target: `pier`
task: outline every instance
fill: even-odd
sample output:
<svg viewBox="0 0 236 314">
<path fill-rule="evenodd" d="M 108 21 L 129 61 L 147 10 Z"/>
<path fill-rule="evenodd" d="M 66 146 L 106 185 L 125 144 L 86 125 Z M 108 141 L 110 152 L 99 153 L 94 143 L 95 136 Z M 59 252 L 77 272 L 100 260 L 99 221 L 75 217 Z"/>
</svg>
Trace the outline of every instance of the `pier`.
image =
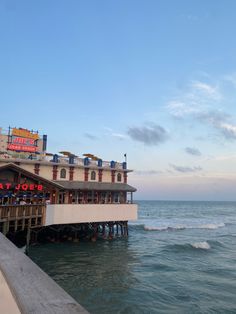
<svg viewBox="0 0 236 314">
<path fill-rule="evenodd" d="M 28 252 L 29 247 L 31 240 L 31 233 L 38 228 L 42 227 L 45 219 L 46 207 L 47 206 L 40 204 L 33 205 L 4 205 L 0 206 L 0 231 L 12 241 L 12 242 L 21 246 L 26 245 L 26 252 Z"/>
<path fill-rule="evenodd" d="M 25 230 L 29 228 L 34 228 L 39 227 L 43 225 L 43 219 L 45 216 L 46 206 L 39 204 L 33 205 L 4 205 L 0 206 L 0 231 L 5 235 L 10 232 L 10 233 L 14 233 Z"/>
<path fill-rule="evenodd" d="M 26 245 L 26 252 L 29 248 L 29 245 L 39 242 L 54 242 L 71 241 L 78 242 L 82 239 L 88 239 L 95 242 L 99 237 L 105 239 L 112 239 L 116 237 L 124 237 L 128 236 L 128 220 L 136 218 L 137 204 L 104 204 L 99 206 L 98 204 L 74 204 L 68 205 L 58 204 L 48 205 L 36 204 L 34 205 L 4 205 L 0 206 L 0 231 L 15 244 L 21 246 Z"/>
</svg>

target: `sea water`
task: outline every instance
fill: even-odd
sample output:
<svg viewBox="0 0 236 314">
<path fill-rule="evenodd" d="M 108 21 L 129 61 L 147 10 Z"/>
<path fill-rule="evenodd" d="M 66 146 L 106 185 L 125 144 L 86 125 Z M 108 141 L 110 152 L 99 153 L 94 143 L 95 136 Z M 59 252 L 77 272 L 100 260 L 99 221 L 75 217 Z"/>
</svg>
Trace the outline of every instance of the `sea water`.
<svg viewBox="0 0 236 314">
<path fill-rule="evenodd" d="M 91 313 L 232 313 L 236 313 L 236 202 L 197 202 L 139 201 L 139 221 L 129 223 L 129 237 L 110 240 L 99 240 L 95 242 L 65 243 L 40 245 L 31 248 L 30 257 L 61 286 Z"/>
</svg>

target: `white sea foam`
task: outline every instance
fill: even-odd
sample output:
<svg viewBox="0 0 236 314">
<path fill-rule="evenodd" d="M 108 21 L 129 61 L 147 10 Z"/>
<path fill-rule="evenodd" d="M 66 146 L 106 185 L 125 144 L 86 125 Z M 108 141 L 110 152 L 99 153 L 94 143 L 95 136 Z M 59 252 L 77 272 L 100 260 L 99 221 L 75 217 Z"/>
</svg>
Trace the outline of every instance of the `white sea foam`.
<svg viewBox="0 0 236 314">
<path fill-rule="evenodd" d="M 160 227 L 162 226 L 158 227 L 156 227 L 152 226 L 154 227 L 148 226 L 145 225 L 144 228 L 144 230 L 149 231 L 162 231 L 167 230 L 167 227 Z"/>
<path fill-rule="evenodd" d="M 191 244 L 191 246 L 197 249 L 203 249 L 207 250 L 211 248 L 208 242 L 206 241 L 202 241 L 204 242 L 198 242 Z"/>
<path fill-rule="evenodd" d="M 175 230 L 194 229 L 217 229 L 225 226 L 225 224 L 223 223 L 204 223 L 202 224 L 177 224 L 159 225 L 153 225 L 143 224 L 144 228 L 144 230 L 149 231 L 160 231 Z"/>
<path fill-rule="evenodd" d="M 217 223 L 213 224 L 206 224 L 200 225 L 196 228 L 203 229 L 217 229 L 221 227 L 223 227 L 226 225 L 223 223 Z"/>
<path fill-rule="evenodd" d="M 182 225 L 168 226 L 149 226 L 145 225 L 144 228 L 144 230 L 149 231 L 160 231 L 173 230 L 171 229 L 175 230 L 179 230 L 186 229 L 186 227 Z"/>
</svg>

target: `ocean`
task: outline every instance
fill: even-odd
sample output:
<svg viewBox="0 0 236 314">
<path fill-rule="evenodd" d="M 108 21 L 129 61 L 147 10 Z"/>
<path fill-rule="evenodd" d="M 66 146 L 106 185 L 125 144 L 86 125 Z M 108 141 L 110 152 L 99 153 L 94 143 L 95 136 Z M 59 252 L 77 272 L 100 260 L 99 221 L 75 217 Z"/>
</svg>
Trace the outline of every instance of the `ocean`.
<svg viewBox="0 0 236 314">
<path fill-rule="evenodd" d="M 32 246 L 30 250 L 30 257 L 51 277 L 91 313 L 103 314 L 108 313 L 230 313 L 236 313 L 236 202 L 203 202 L 159 201 L 139 201 L 139 221 L 129 223 L 129 237 L 110 240 L 99 240 L 95 242 L 65 243 L 52 243 Z"/>
</svg>

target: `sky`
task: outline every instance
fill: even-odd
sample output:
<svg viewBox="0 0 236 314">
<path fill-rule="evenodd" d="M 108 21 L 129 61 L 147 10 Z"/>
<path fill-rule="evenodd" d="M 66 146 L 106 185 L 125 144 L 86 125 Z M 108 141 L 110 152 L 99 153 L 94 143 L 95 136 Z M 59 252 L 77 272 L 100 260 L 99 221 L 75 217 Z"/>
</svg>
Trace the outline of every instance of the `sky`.
<svg viewBox="0 0 236 314">
<path fill-rule="evenodd" d="M 32 129 L 48 135 L 48 151 L 55 153 L 66 149 L 80 156 L 89 152 L 105 160 L 124 161 L 124 154 L 127 154 L 128 167 L 135 171 L 129 174 L 128 182 L 137 188 L 135 199 L 168 200 L 236 200 L 236 42 L 235 38 L 236 24 L 236 0 L 180 0 L 176 1 L 168 0 L 39 0 L 0 0 L 0 124 L 5 130 L 8 126 Z"/>
</svg>

